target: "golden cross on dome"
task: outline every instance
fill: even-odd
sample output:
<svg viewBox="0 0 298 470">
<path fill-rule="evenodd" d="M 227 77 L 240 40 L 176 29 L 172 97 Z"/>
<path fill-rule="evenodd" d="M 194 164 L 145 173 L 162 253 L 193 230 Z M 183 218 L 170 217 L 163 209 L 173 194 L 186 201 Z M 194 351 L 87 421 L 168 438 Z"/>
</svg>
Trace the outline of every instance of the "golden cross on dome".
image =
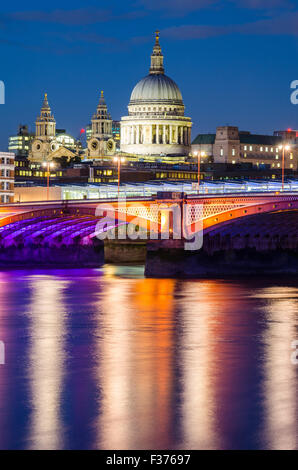
<svg viewBox="0 0 298 470">
<path fill-rule="evenodd" d="M 158 30 L 155 31 L 156 38 L 156 42 L 159 42 L 160 31 Z"/>
</svg>

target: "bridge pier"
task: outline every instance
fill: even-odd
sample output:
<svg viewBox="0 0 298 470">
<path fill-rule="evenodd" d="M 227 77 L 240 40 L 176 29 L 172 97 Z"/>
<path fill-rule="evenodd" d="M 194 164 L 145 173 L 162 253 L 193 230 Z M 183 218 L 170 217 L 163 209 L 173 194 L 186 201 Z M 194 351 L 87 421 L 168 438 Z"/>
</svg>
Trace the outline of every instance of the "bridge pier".
<svg viewBox="0 0 298 470">
<path fill-rule="evenodd" d="M 112 264 L 144 264 L 146 259 L 146 240 L 138 240 L 134 241 L 128 240 L 113 240 L 105 239 L 104 242 L 104 257 L 105 263 Z"/>
<path fill-rule="evenodd" d="M 231 240 L 227 240 L 226 246 L 222 239 L 219 244 L 213 243 L 206 237 L 204 241 L 203 248 L 197 251 L 185 251 L 182 243 L 173 240 L 148 242 L 145 272 L 146 277 L 165 278 L 169 277 L 182 278 L 214 278 L 263 276 L 298 275 L 298 243 L 294 244 L 292 240 L 281 240 L 277 241 L 269 238 L 265 240 L 258 240 L 256 244 L 250 243 L 246 236 Z"/>
<path fill-rule="evenodd" d="M 28 266 L 39 267 L 78 267 L 98 267 L 104 264 L 104 256 L 103 243 L 96 239 L 92 244 L 84 245 L 80 244 L 58 245 L 54 245 L 30 244 L 26 245 L 22 244 L 14 245 L 0 249 L 0 267 L 24 267 Z"/>
</svg>

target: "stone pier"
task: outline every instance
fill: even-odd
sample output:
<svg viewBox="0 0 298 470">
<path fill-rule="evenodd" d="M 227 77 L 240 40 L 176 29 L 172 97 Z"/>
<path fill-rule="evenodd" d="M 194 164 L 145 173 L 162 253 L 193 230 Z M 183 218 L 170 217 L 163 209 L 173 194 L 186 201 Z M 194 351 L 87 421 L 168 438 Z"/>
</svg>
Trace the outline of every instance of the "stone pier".
<svg viewBox="0 0 298 470">
<path fill-rule="evenodd" d="M 108 240 L 108 239 L 104 241 L 104 255 L 105 263 L 114 264 L 144 264 L 146 259 L 146 246 L 147 242 L 142 240 L 130 241 L 132 240 Z"/>
</svg>

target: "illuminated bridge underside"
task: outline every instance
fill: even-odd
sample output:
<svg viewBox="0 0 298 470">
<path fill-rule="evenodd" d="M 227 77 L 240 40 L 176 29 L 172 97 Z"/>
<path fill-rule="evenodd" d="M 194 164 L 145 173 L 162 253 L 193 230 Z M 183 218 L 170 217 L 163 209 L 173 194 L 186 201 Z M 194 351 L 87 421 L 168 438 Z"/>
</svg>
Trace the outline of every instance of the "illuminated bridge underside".
<svg viewBox="0 0 298 470">
<path fill-rule="evenodd" d="M 261 252 L 283 250 L 298 251 L 298 210 L 283 211 L 263 214 L 252 215 L 244 218 L 240 218 L 228 224 L 221 224 L 214 227 L 204 234 L 204 243 L 203 248 L 205 252 L 212 253 L 219 251 L 239 250 L 252 249 Z"/>
</svg>

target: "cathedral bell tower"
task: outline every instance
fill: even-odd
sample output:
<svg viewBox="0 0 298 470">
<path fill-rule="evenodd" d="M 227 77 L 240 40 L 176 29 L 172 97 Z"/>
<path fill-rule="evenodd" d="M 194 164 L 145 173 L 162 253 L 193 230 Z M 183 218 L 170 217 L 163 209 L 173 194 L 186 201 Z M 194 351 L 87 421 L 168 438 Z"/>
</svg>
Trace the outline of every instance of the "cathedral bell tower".
<svg viewBox="0 0 298 470">
<path fill-rule="evenodd" d="M 48 102 L 47 93 L 45 93 L 43 102 L 40 113 L 36 120 L 36 134 L 34 139 L 32 142 L 31 151 L 29 156 L 29 160 L 42 162 L 48 160 L 48 156 L 59 148 L 59 144 L 56 140 L 56 122 L 54 117 L 52 113 Z"/>
<path fill-rule="evenodd" d="M 100 99 L 95 113 L 92 118 L 91 122 L 92 126 L 91 136 L 87 143 L 88 145 L 88 157 L 94 159 L 102 157 L 105 155 L 112 155 L 115 153 L 116 145 L 113 139 L 112 128 L 112 120 L 107 108 L 105 100 L 103 91 L 101 91 Z"/>
</svg>

